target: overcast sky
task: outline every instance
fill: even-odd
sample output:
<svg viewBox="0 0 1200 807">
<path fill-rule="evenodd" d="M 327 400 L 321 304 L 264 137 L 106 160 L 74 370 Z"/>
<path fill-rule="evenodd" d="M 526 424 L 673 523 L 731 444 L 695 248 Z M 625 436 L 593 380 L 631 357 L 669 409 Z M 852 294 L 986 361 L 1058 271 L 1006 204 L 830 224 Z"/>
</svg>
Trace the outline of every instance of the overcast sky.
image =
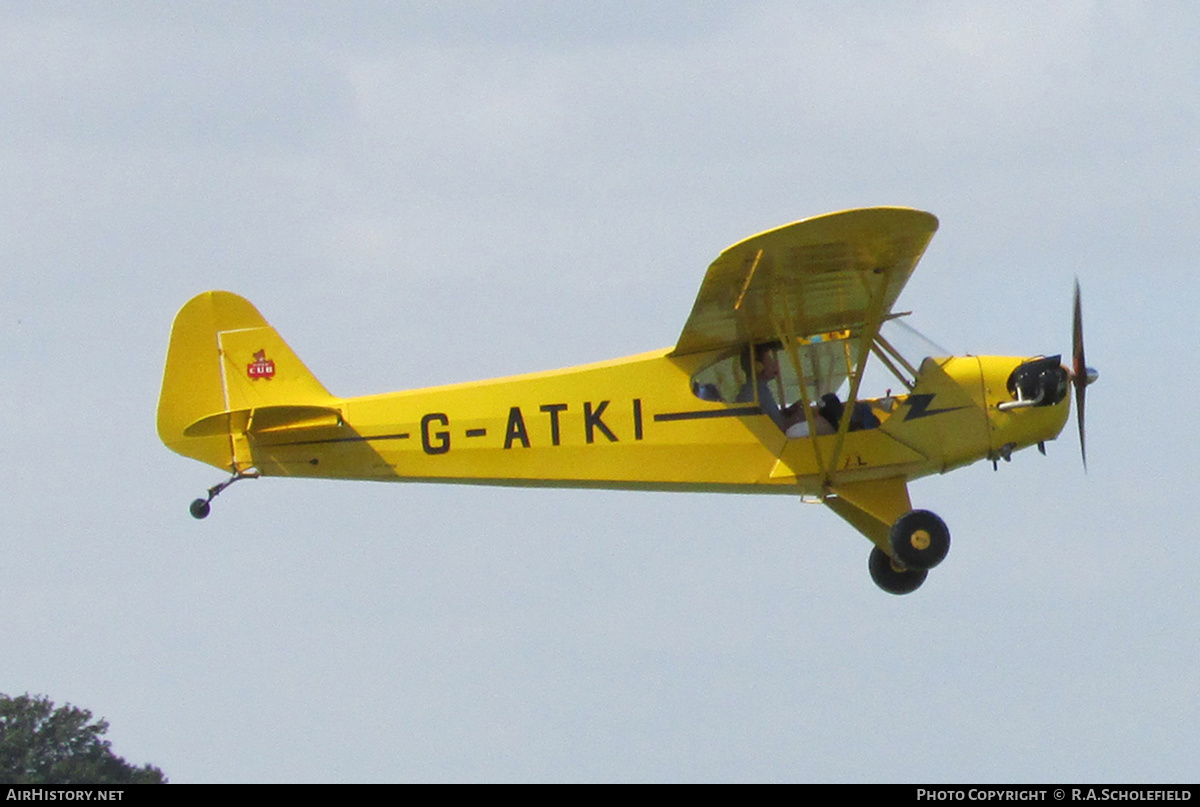
<svg viewBox="0 0 1200 807">
<path fill-rule="evenodd" d="M 133 762 L 159 764 L 173 782 L 711 780 L 978 782 L 1195 781 L 1200 712 L 1195 495 L 1200 447 L 1185 419 L 1200 392 L 1191 358 L 1200 261 L 1200 9 L 1186 2 L 556 2 L 305 3 L 0 3 L 0 587 L 0 692 L 40 692 L 108 718 L 115 750 Z M 912 501 L 947 520 L 955 545 L 921 590 L 904 598 L 880 593 L 866 573 L 870 544 L 826 509 L 783 497 L 503 489 L 262 479 L 229 489 L 202 523 L 186 507 L 222 474 L 162 447 L 153 420 L 171 319 L 192 294 L 219 287 L 248 296 L 334 394 L 357 395 L 585 363 L 674 344 L 708 263 L 731 242 L 802 217 L 866 205 L 905 205 L 935 212 L 942 226 L 896 307 L 951 351 L 1027 355 L 1069 351 L 1072 281 L 1083 284 L 1089 360 L 1102 374 L 1089 393 L 1089 473 L 1082 472 L 1073 422 L 1044 458 L 1033 452 L 912 483 Z"/>
</svg>

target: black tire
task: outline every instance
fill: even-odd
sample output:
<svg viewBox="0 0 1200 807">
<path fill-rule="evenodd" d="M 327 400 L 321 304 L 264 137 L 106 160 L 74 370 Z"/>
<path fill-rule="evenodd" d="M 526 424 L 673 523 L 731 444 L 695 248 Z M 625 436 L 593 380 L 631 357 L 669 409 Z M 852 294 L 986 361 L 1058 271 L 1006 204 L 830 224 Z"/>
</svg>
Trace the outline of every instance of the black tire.
<svg viewBox="0 0 1200 807">
<path fill-rule="evenodd" d="M 924 510 L 913 510 L 900 517 L 891 528 L 889 539 L 894 556 L 905 566 L 912 569 L 929 570 L 938 565 L 947 556 L 950 546 L 950 536 L 948 528 L 942 519 L 932 512 Z"/>
<path fill-rule="evenodd" d="M 203 519 L 208 516 L 210 510 L 210 506 L 209 502 L 203 499 L 196 499 L 190 504 L 189 509 L 192 516 L 197 519 Z"/>
<path fill-rule="evenodd" d="M 871 576 L 876 585 L 884 591 L 891 594 L 900 595 L 910 593 L 920 587 L 927 577 L 927 571 L 922 569 L 899 569 L 890 557 L 877 547 L 874 547 L 869 558 L 869 568 Z"/>
</svg>

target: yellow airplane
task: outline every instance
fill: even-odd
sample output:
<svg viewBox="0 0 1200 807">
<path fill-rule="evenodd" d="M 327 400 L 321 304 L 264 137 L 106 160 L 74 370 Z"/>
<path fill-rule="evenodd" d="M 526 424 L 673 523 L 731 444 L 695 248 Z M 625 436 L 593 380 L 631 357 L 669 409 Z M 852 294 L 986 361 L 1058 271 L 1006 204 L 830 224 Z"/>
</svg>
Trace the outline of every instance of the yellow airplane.
<svg viewBox="0 0 1200 807">
<path fill-rule="evenodd" d="M 248 301 L 225 291 L 204 292 L 183 305 L 173 324 L 157 416 L 158 435 L 170 449 L 233 474 L 190 505 L 193 517 L 207 517 L 212 499 L 236 480 L 275 476 L 527 486 L 786 494 L 822 502 L 874 543 L 868 568 L 883 590 L 899 595 L 916 589 L 949 551 L 950 533 L 939 516 L 911 507 L 908 480 L 985 460 L 1008 460 L 1014 451 L 1056 438 L 1069 416 L 1068 385 L 1074 383 L 1082 448 L 1084 390 L 1098 375 L 1084 364 L 1078 283 L 1075 292 L 1074 366 L 1062 367 L 1059 357 L 948 356 L 909 363 L 880 332 L 906 282 L 938 227 L 933 214 L 904 208 L 869 208 L 809 218 L 747 238 L 723 251 L 711 265 L 675 347 L 573 368 L 352 399 L 331 395 Z M 859 398 L 863 370 L 872 355 L 896 378 L 902 394 Z"/>
</svg>

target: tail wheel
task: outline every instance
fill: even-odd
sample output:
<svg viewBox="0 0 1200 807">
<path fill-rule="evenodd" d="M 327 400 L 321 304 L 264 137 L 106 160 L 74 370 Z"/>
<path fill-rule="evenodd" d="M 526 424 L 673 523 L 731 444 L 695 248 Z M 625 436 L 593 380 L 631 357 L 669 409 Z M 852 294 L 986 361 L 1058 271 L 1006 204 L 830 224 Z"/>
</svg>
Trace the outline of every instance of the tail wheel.
<svg viewBox="0 0 1200 807">
<path fill-rule="evenodd" d="M 194 500 L 189 506 L 189 510 L 192 516 L 197 519 L 205 519 L 210 513 L 212 500 L 226 488 L 234 483 L 243 479 L 254 479 L 260 476 L 258 470 L 237 470 L 231 478 L 208 489 L 207 498 Z"/>
<path fill-rule="evenodd" d="M 928 572 L 924 569 L 906 568 L 899 564 L 877 547 L 872 550 L 869 560 L 869 568 L 871 576 L 876 585 L 884 591 L 891 594 L 900 595 L 910 593 L 920 587 L 925 580 Z"/>
<path fill-rule="evenodd" d="M 894 555 L 903 566 L 913 569 L 928 570 L 938 565 L 947 556 L 950 546 L 950 534 L 943 520 L 932 512 L 921 510 L 913 510 L 900 517 L 891 528 L 889 539 Z"/>
</svg>

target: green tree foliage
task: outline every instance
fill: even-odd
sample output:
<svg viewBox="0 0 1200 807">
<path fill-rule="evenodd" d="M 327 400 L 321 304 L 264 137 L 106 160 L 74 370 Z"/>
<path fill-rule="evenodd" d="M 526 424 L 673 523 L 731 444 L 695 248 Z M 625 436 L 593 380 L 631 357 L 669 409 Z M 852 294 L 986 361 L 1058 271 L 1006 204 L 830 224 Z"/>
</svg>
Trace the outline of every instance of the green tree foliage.
<svg viewBox="0 0 1200 807">
<path fill-rule="evenodd" d="M 166 783 L 161 769 L 148 764 L 137 768 L 111 752 L 109 741 L 102 738 L 109 728 L 105 720 L 93 722 L 91 711 L 68 705 L 56 708 L 48 697 L 24 695 L 13 698 L 0 692 L 0 784 L 121 784 Z"/>
</svg>

